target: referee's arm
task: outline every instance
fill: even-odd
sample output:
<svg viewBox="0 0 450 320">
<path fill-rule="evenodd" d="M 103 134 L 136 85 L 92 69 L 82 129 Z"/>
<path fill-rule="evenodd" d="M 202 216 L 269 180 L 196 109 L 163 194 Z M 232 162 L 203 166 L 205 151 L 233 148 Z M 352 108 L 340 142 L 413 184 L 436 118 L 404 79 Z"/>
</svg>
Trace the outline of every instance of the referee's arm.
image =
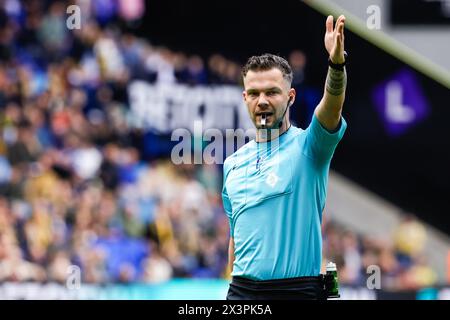
<svg viewBox="0 0 450 320">
<path fill-rule="evenodd" d="M 330 131 L 336 130 L 340 122 L 342 109 L 345 98 L 345 93 L 347 78 L 345 67 L 341 70 L 329 67 L 328 70 L 323 97 L 315 111 L 315 115 L 323 127 Z M 325 46 L 330 56 L 331 62 L 335 64 L 341 64 L 345 62 L 344 51 L 344 28 L 345 18 L 342 14 L 336 22 L 336 26 L 333 31 L 333 17 L 329 16 L 326 21 Z"/>
<path fill-rule="evenodd" d="M 230 275 L 233 269 L 233 265 L 235 257 L 234 254 L 234 238 L 232 237 L 230 237 L 228 252 L 228 270 Z"/>
</svg>

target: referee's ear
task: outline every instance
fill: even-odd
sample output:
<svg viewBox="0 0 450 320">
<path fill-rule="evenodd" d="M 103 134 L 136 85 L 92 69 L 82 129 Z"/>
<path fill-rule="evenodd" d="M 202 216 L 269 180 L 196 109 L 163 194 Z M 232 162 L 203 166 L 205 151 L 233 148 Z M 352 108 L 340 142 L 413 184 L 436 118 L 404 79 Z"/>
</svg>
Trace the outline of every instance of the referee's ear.
<svg viewBox="0 0 450 320">
<path fill-rule="evenodd" d="M 293 105 L 295 101 L 296 95 L 296 90 L 294 88 L 290 88 L 288 93 L 289 97 L 289 106 Z"/>
</svg>

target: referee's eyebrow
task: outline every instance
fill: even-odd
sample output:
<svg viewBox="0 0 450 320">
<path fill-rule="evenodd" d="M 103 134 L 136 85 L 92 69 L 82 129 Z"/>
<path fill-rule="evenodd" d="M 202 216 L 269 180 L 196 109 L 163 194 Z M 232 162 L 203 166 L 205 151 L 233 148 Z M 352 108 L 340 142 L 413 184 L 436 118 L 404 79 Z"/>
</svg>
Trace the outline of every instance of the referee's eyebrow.
<svg viewBox="0 0 450 320">
<path fill-rule="evenodd" d="M 283 91 L 278 87 L 270 87 L 272 88 L 267 88 L 262 90 L 254 89 L 256 88 L 251 88 L 246 90 L 248 94 L 249 93 L 256 93 L 260 91 L 266 91 L 264 92 L 270 91 L 274 91 L 279 92 Z"/>
</svg>

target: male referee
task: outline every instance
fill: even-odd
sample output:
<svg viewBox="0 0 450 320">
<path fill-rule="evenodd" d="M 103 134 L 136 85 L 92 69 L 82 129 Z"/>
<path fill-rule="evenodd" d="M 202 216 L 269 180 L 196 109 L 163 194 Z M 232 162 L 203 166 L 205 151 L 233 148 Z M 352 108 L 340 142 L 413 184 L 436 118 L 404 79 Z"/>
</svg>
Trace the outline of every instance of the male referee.
<svg viewBox="0 0 450 320">
<path fill-rule="evenodd" d="M 257 130 L 256 139 L 252 140 L 226 159 L 224 165 L 223 204 L 230 223 L 229 261 L 232 279 L 227 296 L 228 300 L 243 299 L 326 299 L 320 277 L 322 250 L 321 224 L 326 195 L 329 167 L 335 149 L 346 129 L 346 123 L 341 114 L 345 96 L 346 81 L 344 42 L 344 27 L 345 17 L 341 15 L 333 28 L 333 17 L 329 16 L 326 21 L 325 46 L 329 54 L 329 65 L 323 97 L 316 108 L 309 126 L 305 131 L 290 124 L 288 107 L 294 102 L 296 94 L 295 89 L 291 88 L 292 71 L 287 61 L 279 56 L 268 54 L 251 57 L 243 68 L 244 91 L 243 96 L 251 118 Z"/>
</svg>

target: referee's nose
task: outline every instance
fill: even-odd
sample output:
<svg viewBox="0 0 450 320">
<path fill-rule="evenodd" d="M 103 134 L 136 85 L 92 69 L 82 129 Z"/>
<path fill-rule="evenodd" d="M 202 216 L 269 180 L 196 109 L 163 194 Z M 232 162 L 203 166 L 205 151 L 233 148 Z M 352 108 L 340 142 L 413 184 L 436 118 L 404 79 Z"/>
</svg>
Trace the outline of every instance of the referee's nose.
<svg viewBox="0 0 450 320">
<path fill-rule="evenodd" d="M 260 109 L 264 109 L 268 107 L 269 105 L 269 104 L 264 93 L 261 93 L 258 98 L 258 102 L 257 105 Z"/>
</svg>

